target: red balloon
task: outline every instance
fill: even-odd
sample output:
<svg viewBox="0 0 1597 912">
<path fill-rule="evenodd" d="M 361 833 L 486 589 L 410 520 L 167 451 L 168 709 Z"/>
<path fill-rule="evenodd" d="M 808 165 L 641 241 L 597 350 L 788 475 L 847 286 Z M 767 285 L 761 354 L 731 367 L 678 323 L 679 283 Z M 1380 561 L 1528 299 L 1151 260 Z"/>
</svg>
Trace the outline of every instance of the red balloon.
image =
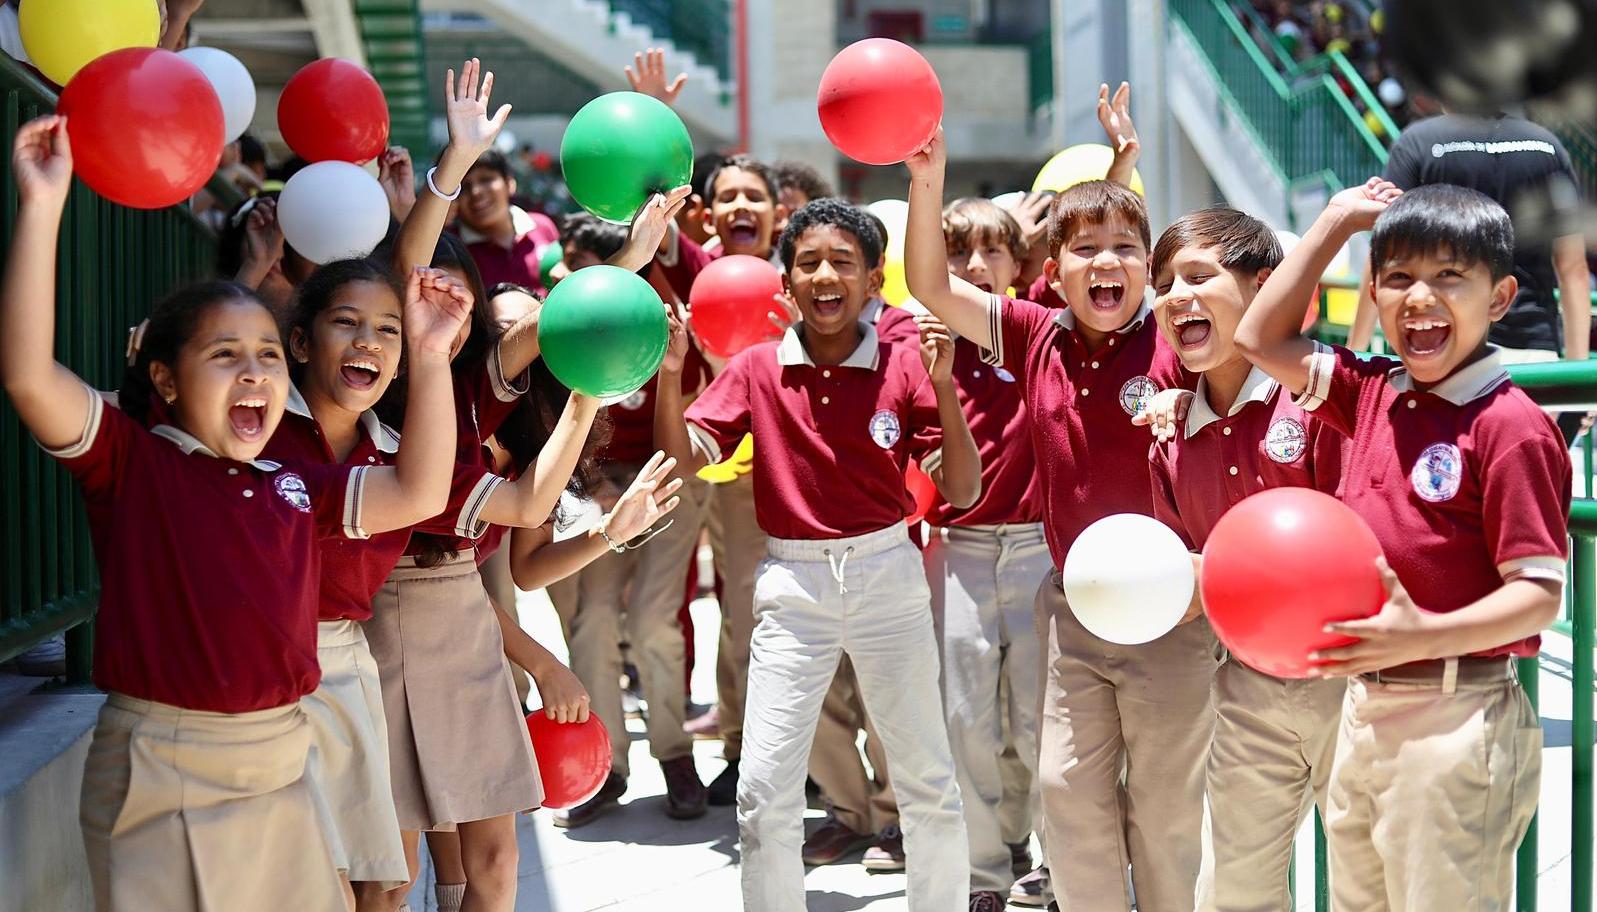
<svg viewBox="0 0 1597 912">
<path fill-rule="evenodd" d="M 836 149 L 865 164 L 884 165 L 902 162 L 923 147 L 933 136 L 943 115 L 943 97 L 936 73 L 922 55 L 909 46 L 887 38 L 868 38 L 840 50 L 822 74 L 818 95 L 818 111 L 823 130 Z"/>
<path fill-rule="evenodd" d="M 728 358 L 759 342 L 779 338 L 781 333 L 771 321 L 772 315 L 785 319 L 782 309 L 772 299 L 783 290 L 780 273 L 769 261 L 747 255 L 727 255 L 710 262 L 697 276 L 690 291 L 691 323 L 697 339 L 709 353 L 721 358 Z"/>
<path fill-rule="evenodd" d="M 1318 322 L 1320 314 L 1321 287 L 1317 285 L 1314 291 L 1309 308 L 1305 315 L 1301 329 L 1302 333 L 1309 333 Z"/>
<path fill-rule="evenodd" d="M 907 489 L 915 501 L 914 512 L 905 520 L 910 526 L 922 521 L 934 504 L 939 494 L 932 479 L 912 461 L 907 468 L 905 480 Z"/>
<path fill-rule="evenodd" d="M 611 771 L 612 751 L 610 738 L 596 713 L 583 723 L 561 723 L 551 720 L 540 710 L 527 716 L 526 721 L 544 791 L 543 806 L 554 809 L 571 808 L 593 797 L 600 789 Z"/>
<path fill-rule="evenodd" d="M 1308 677 L 1313 665 L 1307 658 L 1310 651 L 1352 643 L 1354 639 L 1323 632 L 1326 623 L 1368 617 L 1379 612 L 1386 595 L 1375 561 L 1383 553 L 1374 534 L 1353 510 L 1329 495 L 1311 489 L 1287 487 L 1264 491 L 1242 500 L 1218 521 L 1204 548 L 1200 577 L 1201 593 L 1207 615 L 1220 641 L 1249 666 L 1267 674 L 1290 678 Z"/>
<path fill-rule="evenodd" d="M 76 173 L 95 193 L 124 206 L 141 209 L 160 209 L 180 203 L 202 188 L 216 169 L 223 149 L 224 122 L 221 104 L 208 78 L 197 66 L 173 52 L 154 48 L 127 48 L 105 54 L 80 69 L 61 93 L 56 112 L 67 117 Z"/>
<path fill-rule="evenodd" d="M 278 106 L 278 122 L 284 140 L 295 153 L 309 162 L 336 160 L 362 164 L 379 156 L 387 145 L 390 126 L 389 112 L 383 92 L 371 74 L 356 64 L 336 58 L 326 58 L 309 63 L 290 79 L 281 93 Z"/>
</svg>

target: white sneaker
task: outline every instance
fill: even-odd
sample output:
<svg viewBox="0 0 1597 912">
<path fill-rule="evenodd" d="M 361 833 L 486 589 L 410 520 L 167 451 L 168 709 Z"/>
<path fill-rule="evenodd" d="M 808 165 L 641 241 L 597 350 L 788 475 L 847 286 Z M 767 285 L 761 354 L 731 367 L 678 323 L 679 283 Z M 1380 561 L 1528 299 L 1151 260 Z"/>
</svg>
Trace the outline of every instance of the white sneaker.
<svg viewBox="0 0 1597 912">
<path fill-rule="evenodd" d="M 1054 899 L 1048 867 L 1040 867 L 1015 882 L 1009 893 L 1010 902 L 1016 905 L 1041 908 L 1047 906 Z"/>
</svg>

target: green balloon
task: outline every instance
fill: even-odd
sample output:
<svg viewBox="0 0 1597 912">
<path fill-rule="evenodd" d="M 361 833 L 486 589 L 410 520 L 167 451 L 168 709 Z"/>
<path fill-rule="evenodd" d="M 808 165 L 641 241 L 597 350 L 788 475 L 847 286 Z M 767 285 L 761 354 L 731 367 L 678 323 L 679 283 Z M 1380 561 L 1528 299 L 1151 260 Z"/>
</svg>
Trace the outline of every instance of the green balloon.
<svg viewBox="0 0 1597 912">
<path fill-rule="evenodd" d="M 572 198 L 595 216 L 612 222 L 629 223 L 651 195 L 690 183 L 694 150 L 684 122 L 667 105 L 652 97 L 636 92 L 614 92 L 591 100 L 572 117 L 561 143 L 561 162 L 564 179 Z"/>
<path fill-rule="evenodd" d="M 564 279 L 551 291 L 539 314 L 538 337 L 543 359 L 556 378 L 571 389 L 598 398 L 626 395 L 640 388 L 658 371 L 667 349 L 669 330 L 661 298 L 645 279 L 620 267 L 597 265 L 578 270 Z"/>
<path fill-rule="evenodd" d="M 563 258 L 563 251 L 561 243 L 555 242 L 545 246 L 539 257 L 540 282 L 546 290 L 553 287 L 551 271 Z"/>
</svg>

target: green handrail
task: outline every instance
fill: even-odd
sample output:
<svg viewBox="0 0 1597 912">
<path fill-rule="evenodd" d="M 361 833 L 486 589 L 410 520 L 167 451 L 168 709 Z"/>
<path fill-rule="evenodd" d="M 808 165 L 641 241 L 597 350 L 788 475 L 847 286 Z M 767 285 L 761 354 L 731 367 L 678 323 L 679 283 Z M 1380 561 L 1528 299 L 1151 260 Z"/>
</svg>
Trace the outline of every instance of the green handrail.
<svg viewBox="0 0 1597 912">
<path fill-rule="evenodd" d="M 58 258 L 57 357 L 100 389 L 119 387 L 127 330 L 146 314 L 153 302 L 179 283 L 208 274 L 215 261 L 216 236 L 183 206 L 157 211 L 135 211 L 111 204 L 79 183 L 74 185 L 65 211 Z M 98 582 L 88 529 L 74 484 L 56 462 L 44 455 L 22 427 L 8 399 L 0 395 L 0 545 L 0 662 L 50 636 L 67 629 L 69 677 L 79 683 L 88 681 L 89 625 L 98 600 Z M 0 54 L 0 138 L 8 149 L 22 123 L 53 110 L 55 98 L 49 89 L 8 57 Z M 0 173 L 0 250 L 9 246 L 17 208 L 16 184 L 6 155 Z"/>
</svg>

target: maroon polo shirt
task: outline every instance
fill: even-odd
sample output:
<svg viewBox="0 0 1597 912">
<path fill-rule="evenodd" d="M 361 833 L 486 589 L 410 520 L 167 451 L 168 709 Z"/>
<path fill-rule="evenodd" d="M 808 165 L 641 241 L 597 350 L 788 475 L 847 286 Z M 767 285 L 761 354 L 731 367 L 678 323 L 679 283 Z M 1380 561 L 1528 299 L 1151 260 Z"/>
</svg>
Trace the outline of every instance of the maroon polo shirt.
<svg viewBox="0 0 1597 912">
<path fill-rule="evenodd" d="M 1201 376 L 1180 437 L 1163 444 L 1155 443 L 1149 453 L 1155 517 L 1178 533 L 1191 551 L 1201 551 L 1219 518 L 1239 501 L 1263 490 L 1280 487 L 1307 487 L 1335 496 L 1340 478 L 1341 451 L 1346 438 L 1298 406 L 1261 368 L 1253 367 L 1228 415 L 1217 415 L 1206 400 L 1207 384 Z"/>
<path fill-rule="evenodd" d="M 655 451 L 653 425 L 658 377 L 650 377 L 645 385 L 625 398 L 608 406 L 607 413 L 611 423 L 610 440 L 598 454 L 598 458 L 605 461 L 641 464 L 647 461 Z M 709 367 L 696 345 L 689 344 L 681 381 L 681 395 L 690 396 L 698 392 L 709 379 Z"/>
<path fill-rule="evenodd" d="M 665 254 L 657 255 L 652 265 L 650 279 L 664 300 L 670 301 L 674 296 L 676 304 L 688 302 L 691 288 L 698 275 L 708 264 L 721 256 L 721 247 L 709 251 L 681 233 L 676 231 L 674 249 Z M 661 288 L 661 279 L 666 284 Z"/>
<path fill-rule="evenodd" d="M 1060 569 L 1072 543 L 1082 530 L 1104 516 L 1119 513 L 1154 513 L 1147 469 L 1148 431 L 1130 423 L 1147 399 L 1164 389 L 1183 385 L 1184 376 L 1177 355 L 1162 338 L 1146 307 L 1095 351 L 1088 348 L 1069 309 L 1050 308 L 993 294 L 989 299 L 989 319 L 994 348 L 987 362 L 1008 369 L 1016 378 L 1031 424 L 1031 437 L 1041 479 L 1045 532 L 1055 567 Z"/>
<path fill-rule="evenodd" d="M 1360 359 L 1350 349 L 1317 345 L 1311 360 L 1309 383 L 1299 402 L 1319 419 L 1351 438 L 1344 467 L 1344 500 L 1371 526 L 1389 563 L 1416 604 L 1425 610 L 1445 613 L 1465 608 L 1514 579 L 1564 580 L 1572 468 L 1563 440 L 1552 421 L 1509 379 L 1494 350 L 1422 393 L 1399 362 L 1386 358 Z M 1539 648 L 1539 636 L 1476 653 L 1482 656 L 1535 656 Z"/>
<path fill-rule="evenodd" d="M 954 375 L 960 403 L 981 457 L 982 487 L 980 499 L 965 511 L 951 506 L 937 493 L 926 517 L 933 526 L 966 526 L 1040 522 L 1042 518 L 1042 491 L 1033 451 L 1030 426 L 1015 375 L 1005 368 L 992 366 L 982 360 L 980 347 L 962 337 L 955 342 Z"/>
<path fill-rule="evenodd" d="M 920 341 L 919 330 L 912 312 L 901 307 L 896 307 L 883 303 L 875 324 L 879 339 L 892 344 L 905 345 L 918 350 Z"/>
<path fill-rule="evenodd" d="M 559 243 L 559 229 L 549 217 L 540 213 L 526 213 L 513 208 L 512 220 L 516 227 L 516 237 L 508 249 L 491 240 L 486 239 L 472 232 L 463 230 L 463 238 L 479 272 L 485 290 L 490 290 L 500 283 L 514 283 L 541 295 L 544 291 L 541 280 L 540 256 L 546 246 Z"/>
<path fill-rule="evenodd" d="M 795 329 L 789 329 L 780 342 L 760 343 L 737 355 L 685 412 L 694 446 L 715 462 L 752 431 L 759 453 L 753 468 L 756 514 L 760 527 L 772 538 L 810 540 L 844 538 L 877 531 L 902 521 L 914 507 L 903 480 L 909 459 L 920 459 L 941 445 L 941 430 L 935 394 L 916 351 L 880 341 L 870 324 L 860 323 L 863 338 L 852 354 L 839 365 L 815 366 Z"/>
<path fill-rule="evenodd" d="M 324 538 L 321 542 L 321 571 L 318 620 L 368 620 L 372 616 L 371 599 L 377 593 L 406 549 L 411 534 L 408 528 L 376 534 L 362 540 L 343 537 Z M 274 461 L 312 465 L 338 465 L 317 423 L 297 390 L 293 390 L 281 423 L 261 455 Z M 359 441 L 342 464 L 347 466 L 392 465 L 400 437 L 368 411 L 361 416 Z"/>
<path fill-rule="evenodd" d="M 315 690 L 320 680 L 316 643 L 321 541 L 332 536 L 364 537 L 360 521 L 364 467 L 282 464 L 264 459 L 246 463 L 215 457 L 190 435 L 165 424 L 148 431 L 90 390 L 90 413 L 81 441 L 52 453 L 77 480 L 84 496 L 101 582 L 93 678 L 100 689 L 194 710 L 236 714 L 286 705 Z"/>
</svg>

